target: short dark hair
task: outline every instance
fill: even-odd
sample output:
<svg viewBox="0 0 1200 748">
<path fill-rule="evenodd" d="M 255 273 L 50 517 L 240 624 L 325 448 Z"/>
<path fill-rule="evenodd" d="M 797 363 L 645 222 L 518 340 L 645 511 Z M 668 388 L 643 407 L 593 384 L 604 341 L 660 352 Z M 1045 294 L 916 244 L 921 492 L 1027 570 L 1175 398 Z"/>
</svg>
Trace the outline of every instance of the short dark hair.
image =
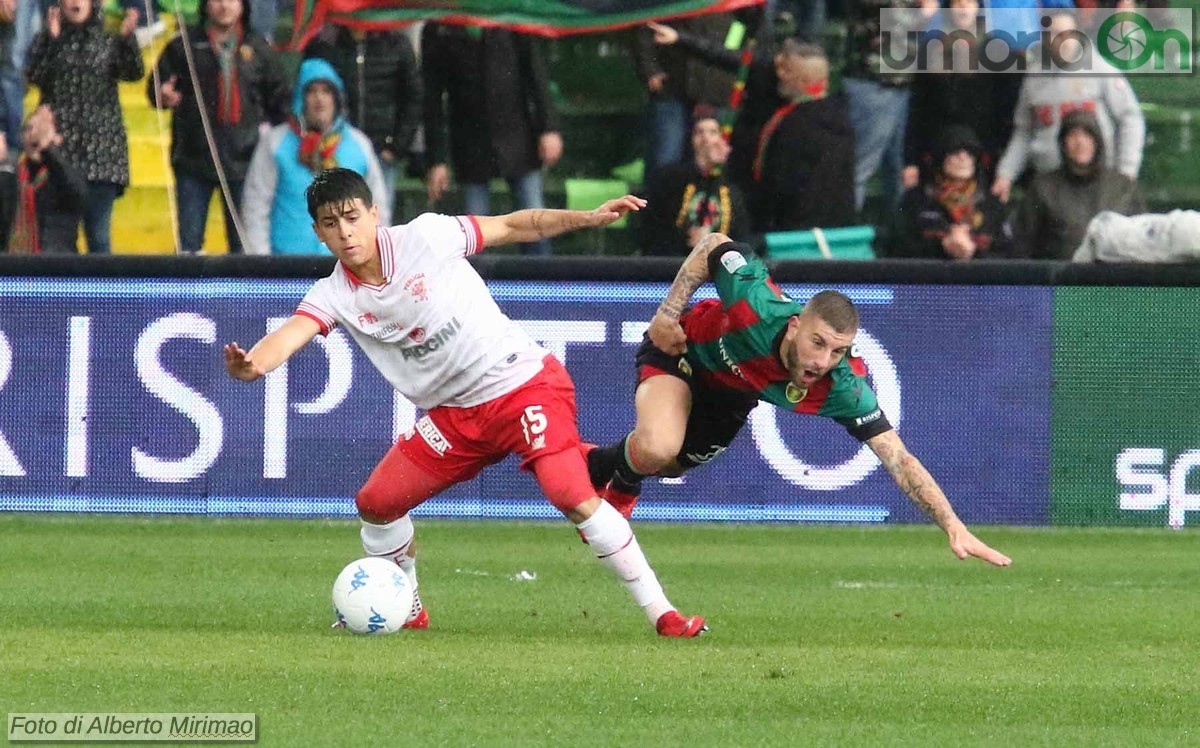
<svg viewBox="0 0 1200 748">
<path fill-rule="evenodd" d="M 332 168 L 323 171 L 316 176 L 306 190 L 307 209 L 311 218 L 316 222 L 318 209 L 322 206 L 330 204 L 341 205 L 361 199 L 365 208 L 369 208 L 374 204 L 370 189 L 361 175 L 353 170 L 345 168 Z"/>
<path fill-rule="evenodd" d="M 782 40 L 779 44 L 778 53 L 807 59 L 811 58 L 828 59 L 827 53 L 823 46 L 794 37 L 789 37 Z"/>
<path fill-rule="evenodd" d="M 817 293 L 805 304 L 804 311 L 814 313 L 838 333 L 845 333 L 857 330 L 859 323 L 859 316 L 856 308 L 851 300 L 842 293 L 831 290 L 825 290 Z"/>
</svg>

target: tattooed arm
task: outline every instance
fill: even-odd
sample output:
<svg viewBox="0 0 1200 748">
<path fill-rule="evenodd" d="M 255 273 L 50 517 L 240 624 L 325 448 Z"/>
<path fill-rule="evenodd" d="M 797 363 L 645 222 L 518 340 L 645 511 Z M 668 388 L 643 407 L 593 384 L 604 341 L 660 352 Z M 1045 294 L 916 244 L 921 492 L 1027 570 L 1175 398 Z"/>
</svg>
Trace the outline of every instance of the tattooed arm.
<svg viewBox="0 0 1200 748">
<path fill-rule="evenodd" d="M 957 516 L 945 495 L 932 476 L 917 458 L 908 452 L 895 430 L 889 430 L 871 438 L 866 442 L 883 464 L 905 495 L 946 532 L 953 552 L 960 559 L 974 556 L 998 566 L 1007 566 L 1011 564 L 1011 559 L 986 545 L 972 534 Z"/>
<path fill-rule="evenodd" d="M 711 278 L 709 267 L 709 256 L 714 249 L 732 240 L 722 233 L 711 233 L 698 242 L 681 266 L 664 300 L 660 305 L 651 323 L 648 333 L 652 342 L 663 351 L 675 355 L 682 354 L 686 349 L 686 337 L 678 320 L 696 290 Z"/>
<path fill-rule="evenodd" d="M 547 209 L 526 209 L 495 217 L 476 216 L 485 247 L 513 243 L 524 243 L 552 237 L 574 230 L 585 228 L 600 228 L 612 223 L 628 212 L 640 210 L 646 203 L 644 199 L 629 195 L 611 200 L 592 211 Z"/>
</svg>

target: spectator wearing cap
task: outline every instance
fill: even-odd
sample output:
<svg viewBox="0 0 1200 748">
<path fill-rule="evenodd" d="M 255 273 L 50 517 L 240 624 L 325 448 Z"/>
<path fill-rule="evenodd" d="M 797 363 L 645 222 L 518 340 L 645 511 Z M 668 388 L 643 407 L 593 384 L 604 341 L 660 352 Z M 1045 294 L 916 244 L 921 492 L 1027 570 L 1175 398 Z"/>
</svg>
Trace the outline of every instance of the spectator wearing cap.
<svg viewBox="0 0 1200 748">
<path fill-rule="evenodd" d="M 391 202 L 387 197 L 380 165 L 367 136 L 347 122 L 344 113 L 344 88 L 341 78 L 327 61 L 315 58 L 301 63 L 293 95 L 293 116 L 289 122 L 275 127 L 260 140 L 252 158 L 245 184 L 243 208 L 248 254 L 328 254 L 312 229 L 305 193 L 316 174 L 328 168 L 341 167 L 351 169 L 364 176 L 379 212 L 381 226 L 389 226 L 391 221 Z"/>
<path fill-rule="evenodd" d="M 710 110 L 697 108 L 691 137 L 692 157 L 661 169 L 658 178 L 650 185 L 646 208 L 642 211 L 641 238 L 642 255 L 651 256 L 686 256 L 703 237 L 713 232 L 725 234 L 736 240 L 745 236 L 749 229 L 749 217 L 741 190 L 729 182 L 723 167 L 731 149 L 722 136 L 717 118 Z"/>
<path fill-rule="evenodd" d="M 977 164 L 982 145 L 973 131 L 963 125 L 952 125 L 941 131 L 933 158 L 938 170 L 904 194 L 890 240 L 890 255 L 900 257 L 965 260 L 1008 256 L 1012 248 L 1004 224 L 1004 207 L 990 192 Z"/>
<path fill-rule="evenodd" d="M 1105 166 L 1105 141 L 1097 115 L 1078 109 L 1063 116 L 1058 138 L 1062 166 L 1055 170 L 1034 178 L 1018 211 L 1014 232 L 1020 255 L 1037 259 L 1069 259 L 1085 238 L 1088 222 L 1103 210 L 1125 215 L 1133 215 L 1146 212 L 1145 201 L 1135 181 L 1128 176 Z"/>
</svg>

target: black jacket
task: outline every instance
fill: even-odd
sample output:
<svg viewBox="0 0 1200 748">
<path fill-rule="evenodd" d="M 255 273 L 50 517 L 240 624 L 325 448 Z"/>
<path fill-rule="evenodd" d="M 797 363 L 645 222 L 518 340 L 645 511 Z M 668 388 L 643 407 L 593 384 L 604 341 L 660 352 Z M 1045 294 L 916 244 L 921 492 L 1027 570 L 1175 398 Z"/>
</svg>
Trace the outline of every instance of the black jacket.
<svg viewBox="0 0 1200 748">
<path fill-rule="evenodd" d="M 749 230 L 749 218 L 742 191 L 724 177 L 701 174 L 694 161 L 689 160 L 667 166 L 660 171 L 647 197 L 647 208 L 642 212 L 641 241 L 642 254 L 649 256 L 685 256 L 693 249 L 688 243 L 688 229 L 695 226 L 706 226 L 712 231 L 726 234 L 735 240 L 742 239 Z"/>
<path fill-rule="evenodd" d="M 982 146 L 978 165 L 984 173 L 992 175 L 1012 133 L 1013 114 L 1022 79 L 1020 74 L 1012 73 L 933 73 L 915 76 L 911 86 L 911 99 L 906 129 L 905 164 L 918 166 L 926 176 L 940 172 L 942 165 L 932 162 L 938 138 L 944 128 L 951 125 L 967 126 L 979 137 Z"/>
<path fill-rule="evenodd" d="M 928 180 L 909 190 L 903 195 L 893 230 L 888 255 L 898 257 L 933 259 L 950 259 L 942 247 L 942 242 L 954 223 L 949 210 L 938 198 L 939 190 L 934 180 Z M 976 246 L 975 258 L 1004 257 L 1011 255 L 1013 247 L 1005 225 L 1005 208 L 990 191 L 986 182 L 978 182 L 965 221 L 970 227 L 970 235 Z"/>
<path fill-rule="evenodd" d="M 677 45 L 656 45 L 653 40 L 653 32 L 643 27 L 636 32 L 634 51 L 635 66 L 643 84 L 656 74 L 665 73 L 667 77 L 660 95 L 684 101 L 690 104 L 703 103 L 718 107 L 728 105 L 734 77 L 725 65 L 718 66 L 689 54 Z M 733 14 L 719 13 L 678 20 L 672 24 L 680 32 L 707 40 L 708 44 L 722 48 L 734 19 Z"/>
<path fill-rule="evenodd" d="M 422 39 L 422 63 L 425 93 L 424 117 L 427 159 L 430 164 L 446 163 L 448 155 L 459 183 L 480 183 L 495 177 L 518 177 L 541 167 L 537 142 L 541 135 L 558 129 L 550 97 L 542 54 L 531 37 L 500 29 L 479 29 L 429 23 L 424 27 Z"/>
<path fill-rule="evenodd" d="M 241 107 L 240 121 L 235 124 L 221 124 L 217 122 L 219 66 L 202 22 L 188 29 L 189 40 L 207 116 L 228 180 L 243 181 L 258 140 L 260 124 L 265 121 L 275 124 L 285 122 L 290 112 L 290 91 L 277 55 L 265 39 L 250 31 L 244 14 L 242 23 L 245 30 L 236 64 Z M 156 65 L 160 84 L 177 75 L 176 89 L 183 98 L 172 114 L 171 164 L 180 172 L 215 181 L 217 177 L 203 128 L 194 87 L 189 75 L 183 39 L 180 34 L 168 43 Z M 152 106 L 156 105 L 155 79 L 152 75 L 147 81 L 147 93 Z"/>
<path fill-rule="evenodd" d="M 757 231 L 766 232 L 849 226 L 857 223 L 854 198 L 855 136 L 850 123 L 848 103 L 845 97 L 839 94 L 798 104 L 779 121 L 779 125 L 760 147 L 762 151 L 762 169 L 754 187 L 752 207 Z"/>
<path fill-rule="evenodd" d="M 371 31 L 359 34 L 345 27 L 328 26 L 304 49 L 304 59 L 318 57 L 327 60 L 342 78 L 347 91 L 346 111 L 352 124 L 367 135 L 378 155 L 387 150 L 400 157 L 407 153 L 414 133 L 421 123 L 422 93 L 421 75 L 411 43 L 404 34 L 394 31 Z"/>
<path fill-rule="evenodd" d="M 40 32 L 34 39 L 29 54 L 27 72 L 29 82 L 39 87 L 42 102 L 53 110 L 57 130 L 63 137 L 62 150 L 64 157 L 78 168 L 88 181 L 129 185 L 129 159 L 127 135 L 118 94 L 118 81 L 137 81 L 144 73 L 141 54 L 133 35 L 122 37 L 103 29 L 100 16 L 100 3 L 96 2 L 92 17 L 82 25 L 73 25 L 63 21 L 59 37 L 52 39 L 47 31 Z"/>
</svg>

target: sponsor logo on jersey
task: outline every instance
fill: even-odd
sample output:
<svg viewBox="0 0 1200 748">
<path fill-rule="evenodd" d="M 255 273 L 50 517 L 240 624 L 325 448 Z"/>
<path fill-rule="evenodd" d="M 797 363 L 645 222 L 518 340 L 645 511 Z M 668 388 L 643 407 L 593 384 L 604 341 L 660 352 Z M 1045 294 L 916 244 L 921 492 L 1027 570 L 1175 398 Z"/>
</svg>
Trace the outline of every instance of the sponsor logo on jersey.
<svg viewBox="0 0 1200 748">
<path fill-rule="evenodd" d="M 746 378 L 739 366 L 733 360 L 726 348 L 725 343 L 723 338 L 718 338 L 718 349 L 723 362 L 735 375 L 746 381 Z"/>
<path fill-rule="evenodd" d="M 424 416 L 416 422 L 416 431 L 433 450 L 440 456 L 444 456 L 446 452 L 453 447 L 428 416 Z"/>
<path fill-rule="evenodd" d="M 854 426 L 861 426 L 879 420 L 883 415 L 882 411 L 878 408 L 867 415 L 856 418 L 854 421 Z"/>
<path fill-rule="evenodd" d="M 358 322 L 360 326 L 364 327 L 370 324 L 378 324 L 378 318 L 372 313 L 366 312 L 358 316 Z"/>
<path fill-rule="evenodd" d="M 719 445 L 713 445 L 708 453 L 691 453 L 685 454 L 685 457 L 696 464 L 704 464 L 715 458 L 727 448 Z"/>
<path fill-rule="evenodd" d="M 411 346 L 402 346 L 400 350 L 404 360 L 414 359 L 419 361 L 448 344 L 456 335 L 463 325 L 454 317 L 451 321 L 431 335 L 426 335 L 425 341 Z"/>
<path fill-rule="evenodd" d="M 789 382 L 785 389 L 785 397 L 787 401 L 794 404 L 802 401 L 807 394 L 808 388 L 802 388 L 791 382 Z"/>
<path fill-rule="evenodd" d="M 747 262 L 741 253 L 733 250 L 729 250 L 723 254 L 720 261 L 727 272 L 732 273 L 742 267 L 746 266 Z"/>
</svg>

